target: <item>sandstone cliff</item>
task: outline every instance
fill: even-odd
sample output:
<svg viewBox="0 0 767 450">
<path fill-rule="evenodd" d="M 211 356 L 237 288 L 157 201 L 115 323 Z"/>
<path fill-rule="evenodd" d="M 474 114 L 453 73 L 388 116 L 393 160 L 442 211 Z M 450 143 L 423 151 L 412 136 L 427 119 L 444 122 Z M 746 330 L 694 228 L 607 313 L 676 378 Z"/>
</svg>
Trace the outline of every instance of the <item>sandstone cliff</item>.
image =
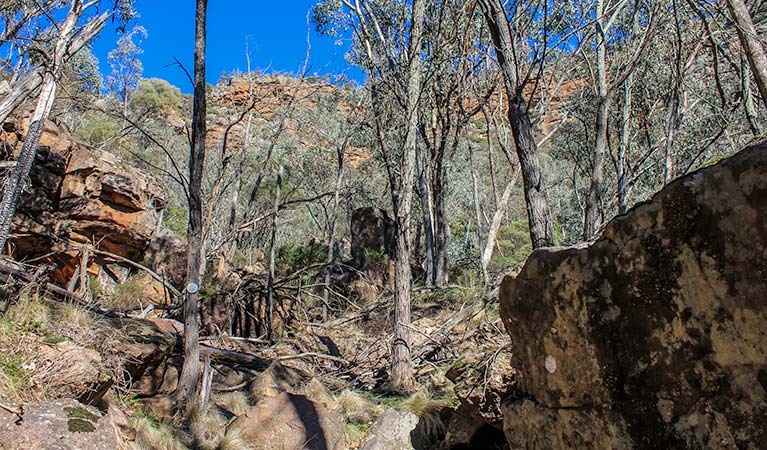
<svg viewBox="0 0 767 450">
<path fill-rule="evenodd" d="M 155 233 L 160 213 L 166 202 L 152 176 L 124 162 L 116 155 L 106 150 L 91 148 L 79 143 L 60 127 L 50 121 L 46 124 L 37 158 L 30 176 L 30 184 L 22 195 L 13 226 L 11 242 L 14 257 L 24 259 L 55 253 L 47 260 L 60 268 L 53 273 L 53 279 L 63 284 L 69 280 L 80 262 L 79 248 L 87 242 L 100 249 L 133 260 L 141 260 Z M 7 157 L 20 150 L 29 118 L 18 118 L 1 125 L 0 148 Z M 105 277 L 105 270 L 112 277 L 120 278 L 120 268 L 109 269 L 106 259 L 93 255 L 88 268 L 89 275 Z"/>
</svg>

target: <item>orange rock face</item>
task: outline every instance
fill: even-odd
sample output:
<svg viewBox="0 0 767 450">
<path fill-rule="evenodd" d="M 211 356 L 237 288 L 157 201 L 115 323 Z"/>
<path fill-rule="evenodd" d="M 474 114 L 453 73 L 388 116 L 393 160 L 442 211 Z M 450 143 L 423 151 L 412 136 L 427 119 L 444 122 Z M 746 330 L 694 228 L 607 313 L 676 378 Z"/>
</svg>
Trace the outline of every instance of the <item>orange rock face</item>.
<svg viewBox="0 0 767 450">
<path fill-rule="evenodd" d="M 31 185 L 22 195 L 14 222 L 11 241 L 16 258 L 32 258 L 54 252 L 59 252 L 48 258 L 48 263 L 56 263 L 60 267 L 52 275 L 56 282 L 66 283 L 80 263 L 79 248 L 87 243 L 99 250 L 113 253 L 132 260 L 140 261 L 154 234 L 159 218 L 159 213 L 166 204 L 150 175 L 125 163 L 115 154 L 78 144 L 66 131 L 49 121 L 46 125 L 36 160 L 30 175 Z M 26 118 L 3 124 L 0 134 L 0 146 L 8 159 L 20 150 L 28 123 Z M 103 257 L 93 254 L 87 272 L 97 277 L 106 263 Z"/>
</svg>

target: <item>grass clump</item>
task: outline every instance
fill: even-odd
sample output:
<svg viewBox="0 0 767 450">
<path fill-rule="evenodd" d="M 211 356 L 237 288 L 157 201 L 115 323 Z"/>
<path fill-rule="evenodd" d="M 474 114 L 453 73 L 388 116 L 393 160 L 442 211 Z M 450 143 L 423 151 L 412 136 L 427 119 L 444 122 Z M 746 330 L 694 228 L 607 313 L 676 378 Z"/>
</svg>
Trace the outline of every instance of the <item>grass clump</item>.
<svg viewBox="0 0 767 450">
<path fill-rule="evenodd" d="M 22 292 L 16 302 L 10 306 L 5 314 L 5 319 L 12 323 L 17 324 L 22 332 L 35 332 L 45 330 L 50 323 L 51 311 L 49 307 L 38 299 L 37 296 L 30 293 Z"/>
<path fill-rule="evenodd" d="M 32 380 L 32 372 L 26 367 L 22 355 L 5 352 L 0 353 L 0 354 L 0 396 L 13 400 L 22 400 L 29 399 L 34 389 L 34 384 Z"/>
<path fill-rule="evenodd" d="M 182 442 L 178 433 L 170 426 L 156 419 L 150 415 L 140 412 L 130 421 L 129 426 L 136 430 L 136 443 L 139 448 L 143 450 L 186 450 L 187 448 Z"/>
<path fill-rule="evenodd" d="M 365 425 L 370 423 L 383 412 L 383 408 L 366 395 L 348 389 L 341 392 L 338 396 L 337 401 L 345 421 L 352 424 L 361 424 Z"/>
<path fill-rule="evenodd" d="M 144 287 L 140 282 L 137 277 L 131 276 L 126 279 L 126 281 L 116 286 L 114 294 L 105 298 L 104 302 L 106 307 L 115 308 L 123 308 L 127 307 L 138 306 L 143 298 Z"/>
<path fill-rule="evenodd" d="M 196 448 L 203 450 L 220 450 L 249 449 L 248 445 L 237 432 L 233 431 L 229 433 L 226 432 L 227 420 L 220 414 L 214 411 L 208 406 L 203 406 L 199 398 L 193 397 L 187 404 L 186 413 L 189 426 L 189 430 L 196 443 Z"/>
<path fill-rule="evenodd" d="M 250 400 L 247 394 L 241 391 L 236 391 L 234 392 L 218 395 L 217 395 L 214 403 L 237 417 L 248 412 L 251 408 Z"/>
<path fill-rule="evenodd" d="M 419 419 L 419 427 L 424 435 L 428 437 L 434 437 L 443 436 L 446 432 L 446 426 L 442 418 L 441 411 L 450 406 L 447 401 L 434 399 L 430 392 L 423 390 L 419 390 L 406 399 L 400 404 L 402 408 L 416 415 Z"/>
</svg>

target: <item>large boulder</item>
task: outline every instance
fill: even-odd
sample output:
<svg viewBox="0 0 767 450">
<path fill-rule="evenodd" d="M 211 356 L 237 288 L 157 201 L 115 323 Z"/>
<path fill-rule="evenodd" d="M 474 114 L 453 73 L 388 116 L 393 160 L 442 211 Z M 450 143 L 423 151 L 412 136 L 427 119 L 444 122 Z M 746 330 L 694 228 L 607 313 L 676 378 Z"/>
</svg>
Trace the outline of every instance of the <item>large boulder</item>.
<svg viewBox="0 0 767 450">
<path fill-rule="evenodd" d="M 304 396 L 285 392 L 276 396 L 261 401 L 248 412 L 234 420 L 227 428 L 228 433 L 235 431 L 253 448 L 277 448 L 285 450 L 341 450 L 346 449 L 343 420 L 338 413 L 328 410 Z"/>
<path fill-rule="evenodd" d="M 95 408 L 84 405 L 72 399 L 60 399 L 44 403 L 23 405 L 23 413 L 20 417 L 0 408 L 0 448 L 10 450 L 44 449 L 49 450 L 113 450 L 120 447 L 121 436 L 117 426 Z"/>
<path fill-rule="evenodd" d="M 365 273 L 370 281 L 375 285 L 382 286 L 393 280 L 393 266 L 390 262 L 389 256 L 393 255 L 395 243 L 395 223 L 386 210 L 370 207 L 358 208 L 353 212 L 350 225 L 351 237 L 351 247 L 352 265 L 357 269 Z"/>
<path fill-rule="evenodd" d="M 411 440 L 411 436 L 419 422 L 419 417 L 410 412 L 389 408 L 382 416 L 377 419 L 360 448 L 360 450 L 408 450 L 414 448 Z"/>
<path fill-rule="evenodd" d="M 526 401 L 514 401 L 504 406 L 504 429 L 513 448 L 585 449 L 589 448 L 684 449 L 765 448 L 767 437 L 767 301 L 767 146 L 764 142 L 708 168 L 674 181 L 648 202 L 613 220 L 593 244 L 576 248 L 539 250 L 533 253 L 517 277 L 504 279 L 500 294 L 502 319 L 513 340 L 513 366 L 518 370 L 517 384 Z"/>
</svg>

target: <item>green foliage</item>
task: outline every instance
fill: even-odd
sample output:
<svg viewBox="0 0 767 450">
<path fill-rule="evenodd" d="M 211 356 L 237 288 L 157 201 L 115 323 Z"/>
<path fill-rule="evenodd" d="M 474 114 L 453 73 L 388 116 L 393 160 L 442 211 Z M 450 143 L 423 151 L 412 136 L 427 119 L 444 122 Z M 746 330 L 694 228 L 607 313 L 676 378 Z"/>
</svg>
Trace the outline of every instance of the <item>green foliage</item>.
<svg viewBox="0 0 767 450">
<path fill-rule="evenodd" d="M 22 391 L 32 387 L 32 372 L 24 367 L 24 361 L 21 355 L 15 353 L 3 352 L 0 355 L 0 374 L 2 374 L 0 386 L 4 387 L 4 390 L 12 389 L 14 391 Z M 0 392 L 0 395 L 8 396 L 9 392 Z"/>
<path fill-rule="evenodd" d="M 515 221 L 501 227 L 498 232 L 497 239 L 497 246 L 490 264 L 490 270 L 496 270 L 518 267 L 525 261 L 532 249 L 531 239 L 529 234 L 528 223 L 525 219 L 524 221 Z"/>
<path fill-rule="evenodd" d="M 120 130 L 119 125 L 112 120 L 104 118 L 104 119 L 95 120 L 77 129 L 76 132 L 77 136 L 85 142 L 97 147 L 102 145 L 109 140 L 115 137 Z"/>
<path fill-rule="evenodd" d="M 300 245 L 292 243 L 288 243 L 278 248 L 276 252 L 275 263 L 280 273 L 287 274 L 295 272 L 300 269 L 310 265 L 324 262 L 327 256 L 327 248 L 320 244 Z"/>
<path fill-rule="evenodd" d="M 136 88 L 139 80 L 143 71 L 143 65 L 138 57 L 144 52 L 139 47 L 141 40 L 148 36 L 146 29 L 141 26 L 135 26 L 130 32 L 126 33 L 117 40 L 117 48 L 111 51 L 108 56 L 108 61 L 112 70 L 111 74 L 107 77 L 107 86 L 110 92 L 112 92 L 121 103 L 127 103 L 130 95 Z"/>
<path fill-rule="evenodd" d="M 371 248 L 367 248 L 363 250 L 363 255 L 366 262 L 370 264 L 388 265 L 390 259 L 389 255 L 383 247 L 380 247 L 376 249 Z"/>
<path fill-rule="evenodd" d="M 178 235 L 185 238 L 187 237 L 188 229 L 188 215 L 186 210 L 178 207 L 169 207 L 165 209 L 163 216 L 163 226 Z"/>
<path fill-rule="evenodd" d="M 166 81 L 161 79 L 151 78 L 139 82 L 136 90 L 130 100 L 128 105 L 130 110 L 139 113 L 146 111 L 158 113 L 175 109 L 179 106 L 183 98 L 180 90 Z"/>
</svg>

